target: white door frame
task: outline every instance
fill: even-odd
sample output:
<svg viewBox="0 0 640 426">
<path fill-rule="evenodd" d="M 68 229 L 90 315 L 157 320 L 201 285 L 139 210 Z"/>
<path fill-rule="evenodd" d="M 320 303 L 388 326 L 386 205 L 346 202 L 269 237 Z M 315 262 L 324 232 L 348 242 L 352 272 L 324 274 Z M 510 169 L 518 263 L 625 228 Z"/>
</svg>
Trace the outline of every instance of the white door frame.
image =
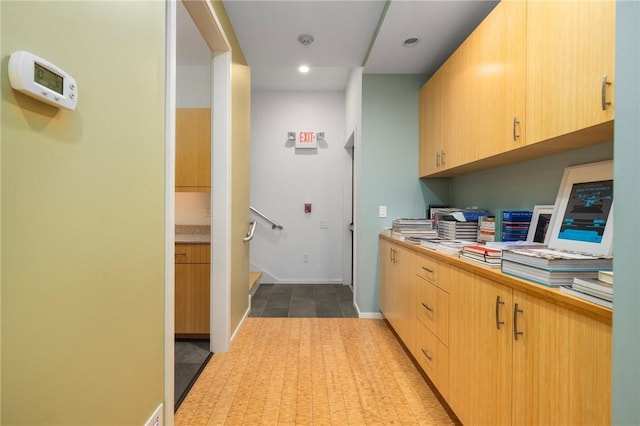
<svg viewBox="0 0 640 426">
<path fill-rule="evenodd" d="M 231 57 L 230 46 L 209 0 L 189 0 L 185 5 L 203 36 L 212 53 L 211 65 L 212 147 L 211 199 L 212 203 L 211 249 L 211 283 L 210 347 L 213 352 L 228 352 L 230 335 L 229 325 L 230 317 L 230 243 L 229 230 L 230 210 L 231 96 Z M 175 270 L 174 262 L 175 254 L 175 135 L 177 34 L 176 11 L 176 0 L 166 0 L 166 19 L 165 150 L 165 315 L 164 376 L 164 424 L 170 426 L 174 424 L 175 336 L 174 312 Z"/>
</svg>

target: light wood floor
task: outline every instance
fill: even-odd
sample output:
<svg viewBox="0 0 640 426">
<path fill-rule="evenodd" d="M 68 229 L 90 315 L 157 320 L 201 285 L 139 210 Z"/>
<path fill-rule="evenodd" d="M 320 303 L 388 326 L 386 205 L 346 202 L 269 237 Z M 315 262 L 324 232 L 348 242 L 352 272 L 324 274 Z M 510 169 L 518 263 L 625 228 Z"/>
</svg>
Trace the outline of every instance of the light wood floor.
<svg viewBox="0 0 640 426">
<path fill-rule="evenodd" d="M 214 355 L 176 414 L 175 425 L 423 425 L 449 425 L 454 423 L 383 320 L 335 318 L 247 318 L 229 353 Z"/>
</svg>

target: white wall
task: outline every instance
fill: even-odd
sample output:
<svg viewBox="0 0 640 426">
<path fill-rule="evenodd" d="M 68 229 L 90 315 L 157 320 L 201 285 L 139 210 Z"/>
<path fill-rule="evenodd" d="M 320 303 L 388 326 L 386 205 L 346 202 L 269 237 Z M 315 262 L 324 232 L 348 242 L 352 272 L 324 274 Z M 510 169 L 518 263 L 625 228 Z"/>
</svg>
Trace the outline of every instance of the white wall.
<svg viewBox="0 0 640 426">
<path fill-rule="evenodd" d="M 211 215 L 211 194 L 206 192 L 175 192 L 175 225 L 210 225 Z"/>
<path fill-rule="evenodd" d="M 209 66 L 186 65 L 178 65 L 176 68 L 176 103 L 178 108 L 203 108 L 210 107 L 211 103 L 211 74 Z"/>
<path fill-rule="evenodd" d="M 284 226 L 283 231 L 274 230 L 265 222 L 259 219 L 254 239 L 251 244 L 251 268 L 264 272 L 263 282 L 294 283 L 343 283 L 343 242 L 345 233 L 349 232 L 344 217 L 344 186 L 346 167 L 350 160 L 345 145 L 345 92 L 282 92 L 256 91 L 252 93 L 251 152 L 251 205 Z M 317 149 L 297 149 L 287 143 L 287 133 L 302 131 L 325 132 L 325 142 L 319 141 Z M 312 213 L 304 214 L 304 202 L 312 202 Z M 303 261 L 304 252 L 309 254 L 308 262 Z M 321 229 L 321 224 L 326 221 L 327 229 Z"/>
</svg>

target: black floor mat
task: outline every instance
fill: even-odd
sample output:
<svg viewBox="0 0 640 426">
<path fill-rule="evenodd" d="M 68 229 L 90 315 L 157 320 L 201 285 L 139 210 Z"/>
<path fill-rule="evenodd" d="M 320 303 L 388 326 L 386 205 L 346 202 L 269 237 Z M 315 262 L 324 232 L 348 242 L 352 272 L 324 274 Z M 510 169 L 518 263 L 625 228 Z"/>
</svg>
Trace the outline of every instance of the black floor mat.
<svg viewBox="0 0 640 426">
<path fill-rule="evenodd" d="M 209 350 L 209 340 L 186 340 L 180 339 L 175 341 L 174 376 L 174 401 L 175 399 L 174 411 L 177 411 L 180 405 L 184 399 L 213 354 Z"/>
</svg>

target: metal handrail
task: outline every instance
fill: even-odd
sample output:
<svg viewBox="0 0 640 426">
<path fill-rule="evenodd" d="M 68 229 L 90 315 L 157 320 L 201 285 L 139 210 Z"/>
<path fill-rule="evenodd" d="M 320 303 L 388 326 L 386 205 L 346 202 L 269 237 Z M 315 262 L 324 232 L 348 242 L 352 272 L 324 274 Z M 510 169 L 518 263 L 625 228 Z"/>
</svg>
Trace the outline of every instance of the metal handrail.
<svg viewBox="0 0 640 426">
<path fill-rule="evenodd" d="M 278 229 L 282 230 L 283 226 L 275 222 L 271 219 L 256 209 L 254 207 L 250 206 L 250 210 L 252 211 L 262 218 L 267 221 L 272 225 L 272 229 Z"/>
<path fill-rule="evenodd" d="M 253 239 L 256 225 L 256 221 L 252 221 L 250 224 L 250 229 L 247 234 L 243 239 L 244 242 L 248 242 L 252 240 Z"/>
</svg>

